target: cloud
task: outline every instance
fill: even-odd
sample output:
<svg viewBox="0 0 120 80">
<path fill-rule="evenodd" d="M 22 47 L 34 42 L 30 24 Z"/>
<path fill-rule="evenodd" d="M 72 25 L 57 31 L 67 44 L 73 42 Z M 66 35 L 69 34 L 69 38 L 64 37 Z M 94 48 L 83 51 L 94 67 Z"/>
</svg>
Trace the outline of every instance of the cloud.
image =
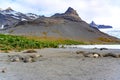
<svg viewBox="0 0 120 80">
<path fill-rule="evenodd" d="M 117 27 L 120 25 L 119 21 L 120 17 L 119 15 L 120 13 L 120 5 L 119 7 L 120 1 L 118 0 L 113 1 L 115 0 L 50 0 L 52 1 L 48 0 L 1 0 L 1 4 L 0 7 L 4 9 L 10 6 L 11 7 L 15 10 L 18 11 L 26 13 L 30 12 L 39 14 L 41 15 L 50 16 L 56 13 L 61 13 L 65 12 L 68 7 L 70 6 L 74 8 L 79 14 L 81 18 L 89 23 L 93 20 L 97 23 L 100 24 L 107 24 Z"/>
<path fill-rule="evenodd" d="M 28 7 L 32 9 L 34 9 L 38 11 L 39 11 L 40 14 L 44 14 L 48 16 L 49 16 L 54 13 L 57 12 L 63 12 L 66 7 L 67 9 L 68 5 L 64 0 L 51 0 L 53 1 L 47 0 L 42 0 L 44 1 L 40 0 L 26 0 L 23 2 L 19 1 L 22 5 L 26 5 L 26 7 Z"/>
</svg>

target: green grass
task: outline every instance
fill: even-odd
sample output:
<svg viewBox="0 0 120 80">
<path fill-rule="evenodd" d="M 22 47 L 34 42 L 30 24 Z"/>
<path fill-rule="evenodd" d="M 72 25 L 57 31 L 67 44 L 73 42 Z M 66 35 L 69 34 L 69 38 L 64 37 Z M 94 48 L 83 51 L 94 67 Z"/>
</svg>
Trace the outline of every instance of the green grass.
<svg viewBox="0 0 120 80">
<path fill-rule="evenodd" d="M 0 35 L 0 50 L 6 51 L 7 52 L 9 50 L 18 50 L 18 51 L 26 49 L 34 49 L 49 48 L 57 48 L 59 44 L 65 44 L 69 45 L 76 44 L 74 45 L 81 44 L 86 44 L 84 42 L 80 42 L 71 40 L 58 40 L 60 39 L 56 40 L 51 40 L 45 39 L 47 40 L 43 39 L 45 40 L 41 39 L 34 39 L 36 38 L 32 39 L 28 37 L 20 36 L 7 35 L 1 34 Z"/>
</svg>

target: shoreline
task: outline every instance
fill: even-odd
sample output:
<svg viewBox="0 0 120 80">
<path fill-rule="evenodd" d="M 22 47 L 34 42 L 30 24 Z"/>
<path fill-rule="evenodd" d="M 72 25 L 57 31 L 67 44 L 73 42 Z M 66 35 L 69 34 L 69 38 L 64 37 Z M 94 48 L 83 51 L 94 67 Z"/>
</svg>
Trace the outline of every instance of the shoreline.
<svg viewBox="0 0 120 80">
<path fill-rule="evenodd" d="M 97 49 L 101 48 L 114 49 L 120 49 L 120 44 L 94 44 L 92 45 L 59 45 L 59 48 L 63 48 L 61 47 L 68 48 L 79 48 L 77 49 L 81 48 L 90 49 L 95 48 L 99 48 Z"/>
</svg>

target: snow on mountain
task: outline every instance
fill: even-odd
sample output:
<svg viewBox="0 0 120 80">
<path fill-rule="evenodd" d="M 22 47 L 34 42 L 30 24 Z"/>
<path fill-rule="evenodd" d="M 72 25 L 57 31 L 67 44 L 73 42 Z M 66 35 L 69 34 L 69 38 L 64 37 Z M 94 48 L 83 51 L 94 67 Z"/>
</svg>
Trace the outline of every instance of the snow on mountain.
<svg viewBox="0 0 120 80">
<path fill-rule="evenodd" d="M 0 28 L 0 29 L 4 29 L 4 25 L 3 24 Z"/>
<path fill-rule="evenodd" d="M 11 14 L 17 16 L 19 15 L 17 14 L 18 12 L 11 10 L 7 11 L 9 10 L 1 10 L 1 12 L 0 13 L 4 15 Z"/>
<path fill-rule="evenodd" d="M 29 13 L 28 14 L 24 14 L 20 12 L 15 11 L 11 8 L 10 7 L 4 10 L 0 10 L 0 12 L 1 14 L 10 16 L 16 19 L 24 20 L 35 19 L 39 18 L 39 16 L 35 14 Z"/>
<path fill-rule="evenodd" d="M 26 14 L 19 12 L 16 11 L 9 7 L 8 8 L 4 10 L 0 9 L 0 27 L 1 25 L 0 29 L 3 29 L 15 26 L 15 25 L 21 21 L 25 21 L 34 20 L 38 18 L 39 18 L 39 16 L 35 14 L 30 13 Z M 3 27 L 4 24 L 5 27 Z"/>
<path fill-rule="evenodd" d="M 25 15 L 32 19 L 36 19 L 40 17 L 39 16 L 35 14 L 31 13 L 28 13 Z"/>
<path fill-rule="evenodd" d="M 20 18 L 15 16 L 11 16 L 14 18 L 19 20 Z"/>
<path fill-rule="evenodd" d="M 0 13 L 4 15 L 10 15 L 19 16 L 18 12 L 19 14 L 19 12 L 12 10 L 10 7 L 4 10 L 1 10 Z"/>
</svg>

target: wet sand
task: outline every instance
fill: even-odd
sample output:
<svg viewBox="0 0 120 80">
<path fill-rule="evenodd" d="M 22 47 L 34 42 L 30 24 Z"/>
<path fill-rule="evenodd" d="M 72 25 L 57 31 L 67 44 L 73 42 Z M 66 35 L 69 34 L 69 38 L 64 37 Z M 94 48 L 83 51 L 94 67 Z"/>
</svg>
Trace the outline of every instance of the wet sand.
<svg viewBox="0 0 120 80">
<path fill-rule="evenodd" d="M 57 49 L 50 48 L 46 49 L 40 49 L 36 50 L 37 52 L 37 54 L 41 54 L 42 56 L 35 62 L 30 62 L 26 63 L 22 62 L 12 62 L 8 61 L 8 55 L 21 55 L 28 54 L 30 53 L 16 52 L 4 53 L 0 53 L 0 80 L 120 80 L 120 75 L 119 77 L 120 71 L 120 58 L 106 57 L 96 58 L 92 58 L 82 57 L 78 54 L 76 54 L 76 51 L 94 52 L 103 53 L 108 53 L 110 52 L 116 54 L 120 54 L 120 50 L 108 50 L 90 49 L 81 49 L 83 48 L 77 49 L 72 48 L 68 49 Z M 4 70 L 4 72 L 1 71 Z"/>
</svg>

